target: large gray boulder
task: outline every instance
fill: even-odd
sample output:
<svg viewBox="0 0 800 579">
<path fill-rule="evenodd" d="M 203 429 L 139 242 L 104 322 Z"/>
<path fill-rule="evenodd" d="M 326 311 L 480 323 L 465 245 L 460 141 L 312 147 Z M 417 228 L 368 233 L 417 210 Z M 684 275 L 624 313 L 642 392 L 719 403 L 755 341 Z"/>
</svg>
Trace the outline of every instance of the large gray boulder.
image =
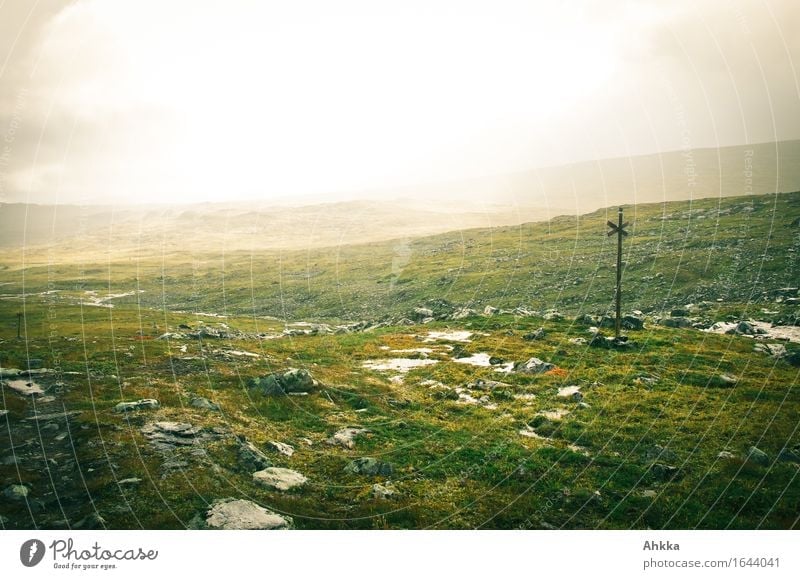
<svg viewBox="0 0 800 579">
<path fill-rule="evenodd" d="M 290 469 L 278 467 L 270 467 L 253 474 L 253 480 L 269 489 L 284 492 L 296 489 L 302 487 L 307 482 L 307 478 L 299 472 Z"/>
<path fill-rule="evenodd" d="M 211 529 L 230 530 L 266 530 L 289 529 L 293 524 L 291 517 L 287 517 L 268 510 L 250 501 L 239 499 L 222 499 L 212 504 L 206 515 L 206 526 Z"/>
<path fill-rule="evenodd" d="M 306 393 L 310 391 L 319 384 L 306 369 L 290 369 L 284 372 L 274 373 L 264 377 L 251 379 L 248 386 L 266 396 L 283 395 L 297 393 Z"/>
</svg>

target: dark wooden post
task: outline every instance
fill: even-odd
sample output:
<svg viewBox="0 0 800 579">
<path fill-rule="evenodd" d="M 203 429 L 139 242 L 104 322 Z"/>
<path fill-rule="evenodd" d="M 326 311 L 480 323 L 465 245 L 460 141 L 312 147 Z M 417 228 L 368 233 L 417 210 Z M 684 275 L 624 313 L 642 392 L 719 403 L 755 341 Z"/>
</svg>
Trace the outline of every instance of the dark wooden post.
<svg viewBox="0 0 800 579">
<path fill-rule="evenodd" d="M 630 224 L 623 222 L 623 209 L 621 206 L 618 211 L 618 221 L 616 224 L 610 221 L 606 222 L 611 229 L 607 235 L 610 236 L 617 233 L 617 253 L 616 272 L 615 311 L 616 315 L 615 320 L 615 339 L 618 341 L 620 337 L 621 327 L 621 290 L 622 268 L 622 240 L 623 236 L 627 236 L 628 232 L 623 229 Z"/>
</svg>

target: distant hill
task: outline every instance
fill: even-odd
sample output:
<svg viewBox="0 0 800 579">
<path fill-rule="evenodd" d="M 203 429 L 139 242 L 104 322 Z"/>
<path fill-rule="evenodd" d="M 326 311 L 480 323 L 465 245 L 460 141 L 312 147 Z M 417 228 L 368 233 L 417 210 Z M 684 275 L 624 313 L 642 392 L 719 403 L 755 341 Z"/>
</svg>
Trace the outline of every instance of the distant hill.
<svg viewBox="0 0 800 579">
<path fill-rule="evenodd" d="M 646 203 L 793 191 L 800 190 L 800 140 L 667 152 L 659 154 L 605 159 L 544 168 L 504 175 L 399 189 L 393 192 L 399 195 L 419 195 L 425 193 L 469 199 L 483 198 L 508 204 L 567 207 L 570 214 L 581 214 L 611 205 Z"/>
<path fill-rule="evenodd" d="M 67 243 L 72 250 L 89 251 L 111 246 L 118 250 L 158 244 L 165 251 L 185 248 L 189 244 L 198 249 L 223 250 L 306 249 L 417 237 L 481 227 L 507 226 L 549 219 L 557 215 L 586 213 L 605 206 L 749 195 L 800 190 L 800 140 L 712 149 L 677 151 L 660 154 L 584 162 L 505 175 L 361 193 L 367 199 L 295 206 L 266 202 L 242 202 L 147 206 L 69 206 L 0 204 L 0 246 L 15 247 Z"/>
</svg>

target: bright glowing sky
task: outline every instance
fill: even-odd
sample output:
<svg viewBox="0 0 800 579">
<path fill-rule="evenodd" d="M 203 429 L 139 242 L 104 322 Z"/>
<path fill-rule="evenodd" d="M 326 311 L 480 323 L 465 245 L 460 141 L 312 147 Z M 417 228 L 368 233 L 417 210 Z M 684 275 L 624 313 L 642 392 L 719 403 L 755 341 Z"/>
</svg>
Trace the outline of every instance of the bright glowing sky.
<svg viewBox="0 0 800 579">
<path fill-rule="evenodd" d="M 346 199 L 354 191 L 512 171 L 579 160 L 677 149 L 738 144 L 800 137 L 800 92 L 796 73 L 800 67 L 800 3 L 795 1 L 681 0 L 674 2 L 505 2 L 499 1 L 305 2 L 134 0 L 5 0 L 0 4 L 0 201 L 74 202 L 208 201 L 249 198 L 268 199 L 316 192 Z"/>
</svg>

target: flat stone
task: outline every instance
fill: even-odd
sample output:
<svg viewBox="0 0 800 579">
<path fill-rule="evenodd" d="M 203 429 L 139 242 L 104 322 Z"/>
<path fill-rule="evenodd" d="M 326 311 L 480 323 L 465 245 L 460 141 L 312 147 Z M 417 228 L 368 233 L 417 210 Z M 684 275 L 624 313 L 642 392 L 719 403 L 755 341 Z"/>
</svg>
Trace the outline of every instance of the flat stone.
<svg viewBox="0 0 800 579">
<path fill-rule="evenodd" d="M 24 396 L 40 396 L 44 394 L 44 391 L 41 386 L 34 382 L 21 379 L 9 380 L 3 384 L 18 393 Z"/>
<path fill-rule="evenodd" d="M 158 400 L 154 399 L 140 399 L 142 400 L 127 402 L 120 402 L 115 406 L 114 411 L 118 413 L 147 409 L 156 409 L 160 408 L 160 404 Z"/>
<path fill-rule="evenodd" d="M 142 478 L 133 477 L 132 478 L 128 478 L 124 479 L 118 481 L 118 485 L 133 485 L 138 484 L 142 482 Z"/>
<path fill-rule="evenodd" d="M 547 362 L 535 357 L 533 357 L 523 363 L 518 363 L 514 365 L 513 369 L 515 372 L 531 374 L 540 374 L 556 368 L 554 364 Z"/>
<path fill-rule="evenodd" d="M 270 449 L 274 451 L 284 455 L 288 457 L 292 456 L 294 452 L 294 448 L 288 444 L 276 441 L 270 441 L 266 444 Z"/>
<path fill-rule="evenodd" d="M 370 431 L 360 427 L 346 427 L 338 431 L 332 436 L 324 441 L 328 444 L 341 446 L 347 449 L 353 449 L 355 445 L 355 438 Z"/>
<path fill-rule="evenodd" d="M 196 397 L 191 400 L 190 405 L 193 407 L 206 410 L 215 411 L 219 411 L 221 407 L 217 404 L 212 402 L 208 399 L 203 397 Z"/>
<path fill-rule="evenodd" d="M 583 398 L 583 396 L 578 385 L 574 385 L 563 387 L 558 389 L 557 398 L 568 398 L 572 399 L 576 401 L 581 401 Z"/>
<path fill-rule="evenodd" d="M 294 524 L 292 519 L 266 509 L 250 501 L 239 499 L 223 499 L 214 503 L 208 511 L 206 517 L 206 524 L 209 529 L 232 530 L 268 530 L 289 529 Z"/>
<path fill-rule="evenodd" d="M 270 467 L 254 473 L 253 478 L 254 481 L 263 485 L 270 489 L 285 492 L 301 487 L 307 482 L 307 478 L 299 472 L 290 469 L 278 467 Z"/>
<path fill-rule="evenodd" d="M 29 421 L 46 421 L 62 419 L 64 420 L 68 420 L 75 416 L 82 414 L 82 411 L 78 410 L 73 410 L 73 411 L 38 414 L 25 418 L 24 420 Z"/>
</svg>

